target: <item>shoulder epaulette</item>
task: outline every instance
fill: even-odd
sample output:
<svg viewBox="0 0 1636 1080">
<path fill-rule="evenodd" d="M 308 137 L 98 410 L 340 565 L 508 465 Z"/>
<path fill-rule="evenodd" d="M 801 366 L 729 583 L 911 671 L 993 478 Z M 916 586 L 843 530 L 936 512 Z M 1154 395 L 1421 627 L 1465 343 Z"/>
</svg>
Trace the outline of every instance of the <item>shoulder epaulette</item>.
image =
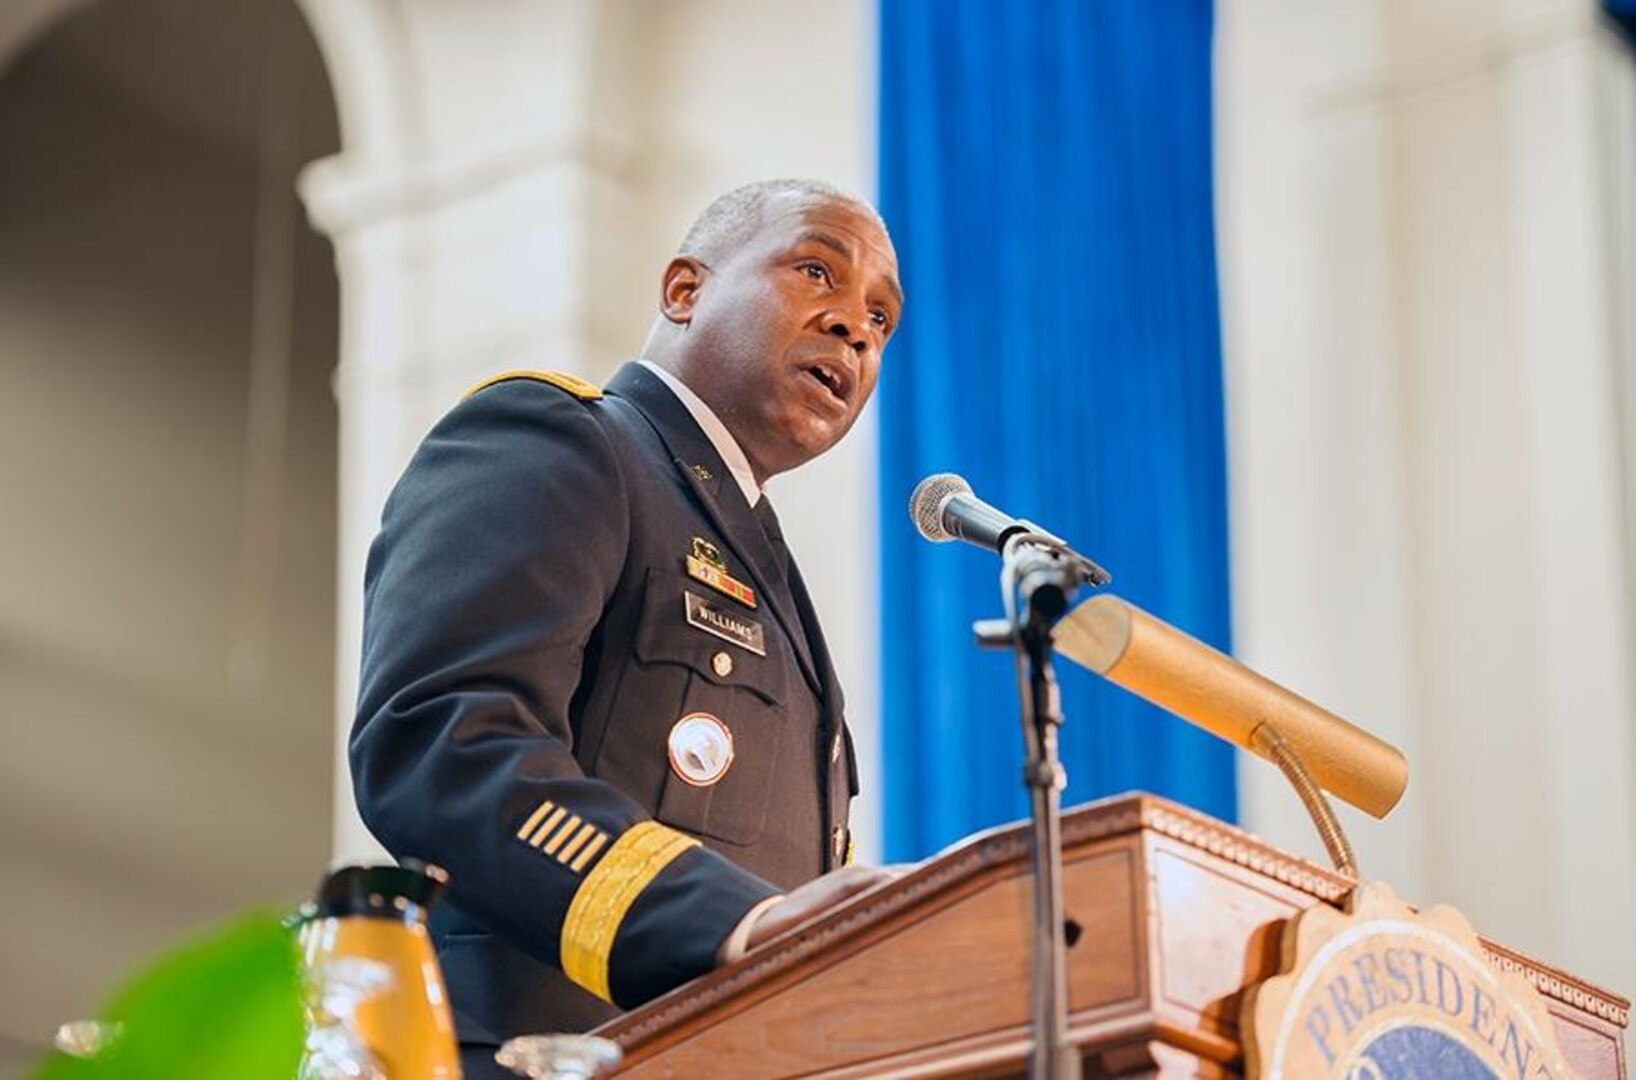
<svg viewBox="0 0 1636 1080">
<path fill-rule="evenodd" d="M 564 391 L 583 401 L 593 401 L 603 397 L 601 389 L 591 382 L 563 372 L 534 370 L 511 370 L 495 375 L 476 384 L 466 391 L 462 398 L 468 398 L 486 388 L 499 383 L 519 379 L 528 379 L 546 383 Z"/>
</svg>

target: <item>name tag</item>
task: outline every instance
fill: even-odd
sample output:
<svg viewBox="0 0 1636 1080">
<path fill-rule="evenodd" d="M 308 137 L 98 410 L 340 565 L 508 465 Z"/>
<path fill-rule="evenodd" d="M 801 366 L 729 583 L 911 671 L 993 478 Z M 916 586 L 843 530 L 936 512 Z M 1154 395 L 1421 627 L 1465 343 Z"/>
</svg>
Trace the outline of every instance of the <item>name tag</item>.
<svg viewBox="0 0 1636 1080">
<path fill-rule="evenodd" d="M 687 622 L 697 628 L 761 656 L 766 656 L 764 628 L 757 622 L 737 615 L 713 604 L 689 590 L 684 590 L 685 610 Z"/>
</svg>

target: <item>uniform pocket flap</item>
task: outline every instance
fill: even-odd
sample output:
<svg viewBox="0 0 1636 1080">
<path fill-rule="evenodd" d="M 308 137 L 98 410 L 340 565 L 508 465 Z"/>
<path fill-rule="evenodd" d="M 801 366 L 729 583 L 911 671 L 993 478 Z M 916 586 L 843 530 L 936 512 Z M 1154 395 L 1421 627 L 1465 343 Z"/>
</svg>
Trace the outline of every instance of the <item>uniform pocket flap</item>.
<svg viewBox="0 0 1636 1080">
<path fill-rule="evenodd" d="M 642 615 L 634 643 L 635 658 L 645 663 L 668 663 L 684 666 L 715 685 L 748 689 L 773 705 L 786 701 L 788 672 L 793 662 L 775 619 L 766 610 L 751 610 L 676 573 L 658 568 L 648 569 Z"/>
</svg>

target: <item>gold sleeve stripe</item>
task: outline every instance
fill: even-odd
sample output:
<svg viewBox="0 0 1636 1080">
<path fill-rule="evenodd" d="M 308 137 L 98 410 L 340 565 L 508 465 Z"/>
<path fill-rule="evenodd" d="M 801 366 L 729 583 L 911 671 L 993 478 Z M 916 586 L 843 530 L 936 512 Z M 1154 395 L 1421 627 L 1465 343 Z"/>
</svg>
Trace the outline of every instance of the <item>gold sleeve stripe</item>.
<svg viewBox="0 0 1636 1080">
<path fill-rule="evenodd" d="M 568 837 L 582 824 L 582 819 L 576 814 L 571 816 L 560 827 L 542 849 L 545 854 L 554 855 Z"/>
<path fill-rule="evenodd" d="M 557 825 L 568 813 L 566 808 L 558 807 L 533 835 L 528 842 L 537 849 L 549 834 L 555 829 Z"/>
<path fill-rule="evenodd" d="M 526 840 L 543 818 L 554 806 L 552 801 L 546 800 L 535 810 L 516 834 L 517 838 Z"/>
<path fill-rule="evenodd" d="M 581 872 L 584 867 L 607 842 L 609 838 L 606 833 L 598 832 L 592 838 L 569 864 L 569 869 L 576 873 Z"/>
<path fill-rule="evenodd" d="M 560 943 L 563 972 L 576 984 L 610 1003 L 609 962 L 617 933 L 630 908 L 663 869 L 690 848 L 698 846 L 699 841 L 652 821 L 643 821 L 631 827 L 617 839 L 575 892 L 565 919 Z"/>
<path fill-rule="evenodd" d="M 566 863 L 572 858 L 575 853 L 597 830 L 595 825 L 588 823 L 581 827 L 575 835 L 556 855 L 559 861 Z"/>
<path fill-rule="evenodd" d="M 546 383 L 563 390 L 584 401 L 597 400 L 603 396 L 601 389 L 593 383 L 563 372 L 519 369 L 503 372 L 481 381 L 464 392 L 463 398 L 469 398 L 482 390 L 499 383 L 519 379 L 528 379 Z"/>
</svg>

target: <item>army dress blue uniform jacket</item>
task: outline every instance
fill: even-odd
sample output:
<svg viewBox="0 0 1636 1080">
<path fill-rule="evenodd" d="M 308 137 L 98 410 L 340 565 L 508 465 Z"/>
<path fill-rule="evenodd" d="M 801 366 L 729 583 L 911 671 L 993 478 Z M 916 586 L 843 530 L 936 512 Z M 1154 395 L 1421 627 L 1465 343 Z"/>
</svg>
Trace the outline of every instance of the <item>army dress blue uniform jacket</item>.
<svg viewBox="0 0 1636 1080">
<path fill-rule="evenodd" d="M 653 372 L 634 362 L 620 370 L 604 392 L 566 377 L 520 372 L 483 384 L 430 431 L 389 500 L 368 561 L 360 700 L 349 749 L 357 799 L 365 823 L 394 855 L 437 863 L 450 873 L 448 900 L 433 916 L 432 931 L 463 1042 L 487 1044 L 524 1033 L 583 1030 L 712 969 L 721 942 L 756 903 L 840 865 L 847 850 L 847 806 L 857 784 L 841 694 L 804 587 L 690 412 Z M 670 734 L 681 719 L 701 712 L 730 732 L 732 760 L 716 782 L 697 785 L 670 763 Z M 713 587 L 688 569 L 696 538 L 722 572 Z M 736 634 L 726 638 L 699 625 L 723 618 Z"/>
</svg>

